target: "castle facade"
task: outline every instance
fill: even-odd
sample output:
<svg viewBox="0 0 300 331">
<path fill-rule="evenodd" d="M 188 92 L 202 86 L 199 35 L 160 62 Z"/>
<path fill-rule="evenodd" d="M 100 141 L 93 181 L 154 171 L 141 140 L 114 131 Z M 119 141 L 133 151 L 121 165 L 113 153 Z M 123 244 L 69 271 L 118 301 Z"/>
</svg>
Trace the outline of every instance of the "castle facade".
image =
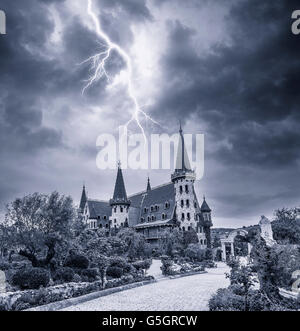
<svg viewBox="0 0 300 331">
<path fill-rule="evenodd" d="M 157 244 L 163 232 L 167 229 L 179 228 L 182 231 L 188 231 L 192 229 L 196 231 L 200 245 L 204 248 L 211 247 L 211 240 L 210 229 L 212 225 L 211 211 L 204 197 L 203 203 L 200 205 L 194 189 L 195 173 L 191 168 L 186 149 L 182 129 L 180 128 L 179 140 L 175 171 L 171 176 L 171 182 L 152 188 L 149 179 L 145 191 L 132 195 L 128 197 L 126 191 L 121 165 L 119 163 L 113 197 L 110 201 L 101 201 L 88 198 L 86 192 L 85 185 L 83 189 L 79 209 L 79 213 L 90 229 L 95 229 L 102 228 L 108 231 L 117 230 L 124 227 L 130 227 L 143 234 L 150 243 Z"/>
</svg>

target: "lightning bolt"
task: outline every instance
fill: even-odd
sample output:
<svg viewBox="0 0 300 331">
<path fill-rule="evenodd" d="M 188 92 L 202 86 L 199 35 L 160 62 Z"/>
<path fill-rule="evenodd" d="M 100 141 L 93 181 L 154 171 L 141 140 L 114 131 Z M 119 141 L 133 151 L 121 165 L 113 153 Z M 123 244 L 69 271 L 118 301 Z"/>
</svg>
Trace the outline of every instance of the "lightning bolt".
<svg viewBox="0 0 300 331">
<path fill-rule="evenodd" d="M 88 0 L 87 13 L 92 18 L 95 28 L 95 30 L 100 39 L 104 41 L 105 50 L 90 57 L 81 63 L 82 64 L 90 63 L 91 67 L 91 70 L 93 73 L 87 81 L 87 83 L 82 91 L 83 95 L 87 89 L 102 78 L 106 78 L 109 82 L 110 80 L 109 74 L 106 69 L 107 62 L 109 61 L 112 51 L 116 51 L 122 58 L 126 64 L 127 72 L 127 88 L 128 94 L 133 104 L 133 112 L 132 116 L 124 126 L 126 130 L 131 123 L 135 121 L 141 132 L 143 135 L 146 144 L 147 140 L 145 130 L 141 122 L 140 117 L 141 116 L 155 124 L 160 126 L 160 124 L 154 120 L 146 113 L 142 109 L 137 99 L 134 87 L 133 80 L 133 68 L 132 61 L 130 57 L 125 50 L 115 43 L 111 41 L 108 35 L 102 31 L 100 20 L 97 17 L 96 13 L 93 11 L 93 7 L 92 0 Z"/>
</svg>

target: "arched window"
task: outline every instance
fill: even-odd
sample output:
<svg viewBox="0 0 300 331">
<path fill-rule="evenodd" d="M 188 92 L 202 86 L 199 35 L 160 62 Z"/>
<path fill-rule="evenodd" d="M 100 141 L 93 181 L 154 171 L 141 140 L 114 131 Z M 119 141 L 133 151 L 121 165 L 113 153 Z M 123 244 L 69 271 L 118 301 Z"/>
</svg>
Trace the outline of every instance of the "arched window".
<svg viewBox="0 0 300 331">
<path fill-rule="evenodd" d="M 190 201 L 188 200 L 186 200 L 186 205 L 189 209 L 190 203 Z"/>
<path fill-rule="evenodd" d="M 106 215 L 102 218 L 105 220 L 107 220 L 107 216 Z"/>
<path fill-rule="evenodd" d="M 155 218 L 152 214 L 151 220 L 154 221 L 155 219 Z"/>
<path fill-rule="evenodd" d="M 149 215 L 147 219 L 148 221 L 149 223 L 151 219 L 150 220 L 150 216 Z"/>
<path fill-rule="evenodd" d="M 184 193 L 183 192 L 183 188 L 182 185 L 180 185 L 179 190 L 180 190 L 180 194 Z"/>
<path fill-rule="evenodd" d="M 99 224 L 99 227 L 102 228 L 104 226 L 101 224 Z"/>
<path fill-rule="evenodd" d="M 123 207 L 120 207 L 120 212 L 123 213 L 124 209 Z"/>
<path fill-rule="evenodd" d="M 165 202 L 165 209 L 171 208 L 170 207 L 170 203 L 169 202 Z"/>
<path fill-rule="evenodd" d="M 190 213 L 188 211 L 187 215 L 187 219 L 190 220 Z"/>
<path fill-rule="evenodd" d="M 182 230 L 185 231 L 185 227 L 182 227 Z"/>
<path fill-rule="evenodd" d="M 185 192 L 188 193 L 189 193 L 189 189 L 188 185 L 185 185 Z"/>
<path fill-rule="evenodd" d="M 114 213 L 118 212 L 117 211 L 117 207 L 114 207 Z"/>
<path fill-rule="evenodd" d="M 186 214 L 182 213 L 181 218 L 183 221 L 185 219 L 185 215 Z"/>
<path fill-rule="evenodd" d="M 200 243 L 202 246 L 203 244 L 203 240 L 201 238 Z"/>
<path fill-rule="evenodd" d="M 184 200 L 181 200 L 181 208 L 185 207 L 184 206 Z"/>
<path fill-rule="evenodd" d="M 147 208 L 144 208 L 144 213 L 147 213 Z"/>
<path fill-rule="evenodd" d="M 204 240 L 204 245 L 208 244 L 207 243 L 207 240 L 205 238 Z"/>
</svg>

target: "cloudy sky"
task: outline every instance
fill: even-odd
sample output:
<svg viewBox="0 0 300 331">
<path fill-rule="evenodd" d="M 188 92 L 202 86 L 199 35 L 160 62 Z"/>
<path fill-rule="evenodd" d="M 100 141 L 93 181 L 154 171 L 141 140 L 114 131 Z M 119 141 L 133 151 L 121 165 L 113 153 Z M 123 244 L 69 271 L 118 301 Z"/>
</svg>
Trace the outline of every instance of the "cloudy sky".
<svg viewBox="0 0 300 331">
<path fill-rule="evenodd" d="M 299 206 L 300 185 L 299 176 L 300 154 L 300 92 L 300 37 L 291 33 L 291 13 L 300 8 L 299 1 L 269 0 L 179 0 L 93 0 L 93 8 L 105 33 L 129 54 L 133 65 L 134 91 L 144 111 L 162 125 L 154 125 L 140 117 L 147 133 L 176 133 L 181 118 L 186 133 L 203 133 L 205 137 L 205 177 L 195 184 L 198 196 L 206 195 L 208 203 L 213 210 L 214 226 L 219 227 L 235 227 L 257 223 L 262 214 L 271 217 L 275 208 Z M 7 35 L 0 35 L 0 201 L 1 207 L 16 197 L 37 191 L 47 193 L 55 190 L 70 195 L 78 202 L 84 180 L 91 198 L 110 199 L 116 174 L 113 170 L 101 171 L 96 166 L 96 138 L 103 133 L 113 133 L 132 116 L 132 104 L 126 89 L 126 64 L 116 52 L 112 52 L 106 68 L 111 80 L 101 79 L 82 95 L 82 89 L 92 73 L 88 64 L 79 64 L 104 48 L 106 43 L 96 34 L 92 19 L 87 13 L 87 0 L 1 0 L 0 8 L 7 13 Z M 143 190 L 146 184 L 147 171 L 128 170 L 124 172 L 128 194 Z M 152 186 L 159 185 L 170 180 L 170 171 L 150 171 Z M 139 132 L 134 122 L 130 127 L 131 132 Z"/>
</svg>

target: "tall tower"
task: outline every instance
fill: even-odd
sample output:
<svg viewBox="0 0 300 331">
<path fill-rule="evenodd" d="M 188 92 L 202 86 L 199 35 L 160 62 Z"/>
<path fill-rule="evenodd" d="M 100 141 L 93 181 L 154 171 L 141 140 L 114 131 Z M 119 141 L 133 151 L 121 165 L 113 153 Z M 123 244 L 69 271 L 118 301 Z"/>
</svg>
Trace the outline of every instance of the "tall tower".
<svg viewBox="0 0 300 331">
<path fill-rule="evenodd" d="M 181 126 L 180 125 L 178 149 L 177 155 L 175 172 L 171 176 L 172 181 L 175 187 L 175 193 L 176 207 L 177 219 L 180 223 L 180 228 L 185 231 L 191 229 L 197 229 L 196 205 L 194 189 L 194 183 L 196 178 L 195 173 L 191 168 L 186 149 L 185 144 L 183 133 Z"/>
<path fill-rule="evenodd" d="M 110 219 L 111 223 L 111 227 L 117 229 L 121 227 L 128 227 L 129 223 L 129 214 L 130 200 L 128 200 L 122 173 L 121 165 L 119 162 L 118 167 L 117 177 L 115 185 L 113 199 L 110 200 L 110 205 L 112 208 L 112 215 Z"/>
<path fill-rule="evenodd" d="M 208 248 L 211 248 L 211 228 L 213 224 L 212 223 L 211 212 L 212 212 L 206 201 L 206 199 L 204 196 L 203 201 L 201 208 L 202 219 L 201 221 L 206 239 L 206 243 Z"/>
</svg>

